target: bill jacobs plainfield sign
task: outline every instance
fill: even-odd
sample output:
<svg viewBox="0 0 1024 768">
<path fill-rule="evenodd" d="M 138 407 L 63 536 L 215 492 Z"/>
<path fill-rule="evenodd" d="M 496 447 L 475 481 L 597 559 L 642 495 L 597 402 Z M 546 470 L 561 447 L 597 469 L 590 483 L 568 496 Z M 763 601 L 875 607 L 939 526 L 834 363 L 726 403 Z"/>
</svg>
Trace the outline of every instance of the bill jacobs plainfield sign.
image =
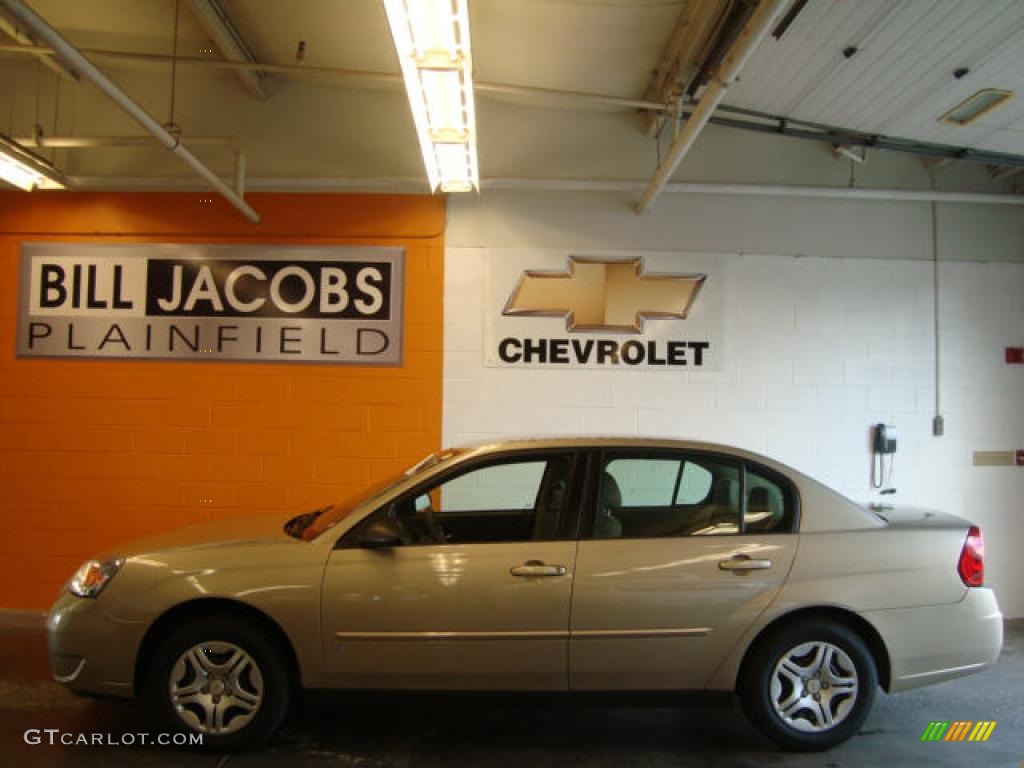
<svg viewBox="0 0 1024 768">
<path fill-rule="evenodd" d="M 396 248 L 327 246 L 24 243 L 21 249 L 21 274 L 17 348 L 19 356 L 60 357 L 250 360 L 389 365 L 402 363 L 403 250 Z"/>
</svg>

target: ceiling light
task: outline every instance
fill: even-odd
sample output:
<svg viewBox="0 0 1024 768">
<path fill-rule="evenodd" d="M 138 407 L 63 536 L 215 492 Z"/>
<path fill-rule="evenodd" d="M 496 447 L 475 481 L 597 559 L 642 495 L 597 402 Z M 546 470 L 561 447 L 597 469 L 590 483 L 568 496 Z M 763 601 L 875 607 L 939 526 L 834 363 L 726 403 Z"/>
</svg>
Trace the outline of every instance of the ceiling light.
<svg viewBox="0 0 1024 768">
<path fill-rule="evenodd" d="M 383 0 L 399 60 L 431 191 L 458 192 L 480 189 L 475 137 L 475 116 L 467 0 Z"/>
<path fill-rule="evenodd" d="M 984 89 L 974 94 L 938 118 L 938 121 L 944 124 L 954 126 L 963 126 L 971 123 L 988 113 L 1010 101 L 1015 94 L 1010 91 L 995 89 Z"/>
<path fill-rule="evenodd" d="M 62 189 L 68 186 L 67 179 L 44 158 L 37 155 L 5 135 L 0 134 L 0 179 L 26 191 L 37 189 Z"/>
</svg>

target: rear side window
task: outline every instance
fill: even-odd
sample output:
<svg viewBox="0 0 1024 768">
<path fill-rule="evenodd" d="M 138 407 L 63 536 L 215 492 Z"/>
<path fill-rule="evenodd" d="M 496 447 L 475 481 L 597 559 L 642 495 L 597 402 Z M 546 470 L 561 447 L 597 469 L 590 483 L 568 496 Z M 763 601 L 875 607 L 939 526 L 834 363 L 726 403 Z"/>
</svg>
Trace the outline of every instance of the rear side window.
<svg viewBox="0 0 1024 768">
<path fill-rule="evenodd" d="M 761 533 L 791 532 L 795 511 L 795 499 L 787 484 L 772 478 L 766 473 L 754 467 L 748 467 L 745 476 L 745 488 L 746 502 L 744 512 L 744 532 L 753 534 Z"/>
<path fill-rule="evenodd" d="M 741 464 L 725 458 L 695 454 L 666 457 L 634 456 L 607 456 L 603 469 L 594 532 L 595 538 L 658 538 L 703 535 L 737 534 L 740 526 Z"/>
<path fill-rule="evenodd" d="M 741 460 L 716 454 L 674 453 L 653 455 L 608 453 L 604 456 L 592 537 L 599 539 L 641 539 L 720 535 L 760 535 L 770 533 L 791 533 L 795 528 L 798 500 L 792 484 L 778 473 Z"/>
</svg>

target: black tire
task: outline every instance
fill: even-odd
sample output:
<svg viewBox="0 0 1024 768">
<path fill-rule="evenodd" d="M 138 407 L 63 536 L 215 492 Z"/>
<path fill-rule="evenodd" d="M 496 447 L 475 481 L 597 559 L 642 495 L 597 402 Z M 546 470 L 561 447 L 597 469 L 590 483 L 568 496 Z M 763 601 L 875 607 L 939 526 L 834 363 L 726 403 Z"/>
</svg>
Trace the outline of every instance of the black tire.
<svg viewBox="0 0 1024 768">
<path fill-rule="evenodd" d="M 145 695 L 151 709 L 170 732 L 202 735 L 202 746 L 214 749 L 236 749 L 255 745 L 268 738 L 278 729 L 288 710 L 291 686 L 282 650 L 258 625 L 241 617 L 224 617 L 198 617 L 173 630 L 155 649 L 149 667 Z M 172 697 L 172 688 L 184 693 L 193 686 L 204 686 L 193 694 L 179 697 L 177 703 Z M 202 653 L 183 658 L 185 652 L 202 647 Z M 218 679 L 221 687 L 212 687 Z M 205 669 L 199 676 L 194 670 Z"/>
<path fill-rule="evenodd" d="M 806 620 L 783 627 L 759 640 L 745 665 L 739 691 L 746 714 L 764 735 L 786 749 L 797 751 L 821 751 L 838 745 L 857 732 L 870 711 L 878 685 L 876 665 L 867 646 L 857 633 L 842 624 L 826 620 Z M 819 671 L 817 677 L 812 671 L 817 663 Z M 851 692 L 849 682 L 851 676 L 855 684 Z M 785 668 L 779 665 L 787 659 Z"/>
</svg>

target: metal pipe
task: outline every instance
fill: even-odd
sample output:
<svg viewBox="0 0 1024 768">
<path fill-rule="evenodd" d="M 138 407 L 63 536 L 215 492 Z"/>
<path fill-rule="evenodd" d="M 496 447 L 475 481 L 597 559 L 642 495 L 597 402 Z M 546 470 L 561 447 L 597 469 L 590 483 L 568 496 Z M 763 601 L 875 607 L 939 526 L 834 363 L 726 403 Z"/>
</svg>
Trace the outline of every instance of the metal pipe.
<svg viewBox="0 0 1024 768">
<path fill-rule="evenodd" d="M 673 192 L 712 194 L 765 195 L 800 197 L 921 202 L 972 203 L 1014 205 L 1024 205 L 1024 196 L 1001 194 L 944 192 L 924 190 L 880 189 L 818 186 L 679 183 L 671 186 Z"/>
<path fill-rule="evenodd" d="M 247 168 L 246 157 L 241 148 L 235 148 L 235 155 L 236 168 L 235 181 L 235 191 L 239 196 L 243 196 L 245 191 L 246 173 Z"/>
<path fill-rule="evenodd" d="M 25 146 L 34 146 L 38 148 L 56 148 L 75 149 L 105 147 L 152 147 L 154 139 L 150 136 L 135 136 L 49 137 L 37 132 L 34 136 L 15 140 Z M 191 146 L 213 146 L 230 148 L 233 153 L 235 171 L 234 176 L 234 190 L 240 197 L 244 197 L 245 180 L 247 165 L 246 156 L 238 140 L 230 137 L 202 136 L 190 136 L 188 140 Z"/>
<path fill-rule="evenodd" d="M 842 157 L 858 164 L 865 164 L 867 159 L 866 152 L 863 156 L 857 154 L 847 147 L 840 145 L 833 145 L 833 153 L 837 158 Z"/>
<path fill-rule="evenodd" d="M 928 143 L 866 133 L 724 104 L 719 104 L 709 122 L 716 125 L 832 144 L 864 147 L 992 165 L 1024 166 L 1023 156 L 957 146 Z M 176 63 L 203 68 L 269 72 L 302 79 L 340 78 L 359 87 L 397 87 L 401 85 L 400 75 L 390 73 L 332 67 L 261 64 L 179 56 Z M 581 92 L 514 84 L 475 81 L 474 86 L 477 92 L 494 96 L 517 96 L 547 101 L 564 100 L 582 105 L 647 111 L 660 114 L 672 113 L 678 107 L 655 101 L 588 92 Z M 171 62 L 172 57 L 161 54 L 136 53 L 84 48 L 79 51 L 94 59 L 145 64 L 162 65 Z M 53 49 L 45 46 L 0 45 L 0 52 L 39 56 L 53 56 Z M 734 113 L 767 122 L 754 122 L 720 116 L 719 113 Z M 683 110 L 682 115 L 689 118 L 690 112 Z M 802 126 L 815 130 L 802 130 L 796 126 Z"/>
<path fill-rule="evenodd" d="M 287 65 L 230 61 L 194 57 L 180 56 L 176 59 L 178 66 L 193 66 L 204 68 L 273 73 L 301 79 L 321 79 L 325 77 L 334 77 L 356 82 L 362 81 L 369 86 L 402 86 L 401 74 L 367 70 L 307 65 Z M 483 94 L 518 96 L 548 100 L 561 99 L 599 106 L 664 112 L 669 110 L 668 105 L 655 101 L 588 92 L 474 80 L 474 91 Z M 82 48 L 80 52 L 98 60 L 160 65 L 171 62 L 171 57 L 166 55 Z M 15 53 L 37 55 L 53 55 L 53 49 L 45 46 L 28 46 L 0 45 L 0 53 Z"/>
<path fill-rule="evenodd" d="M 781 117 L 767 117 L 759 119 L 778 120 L 777 124 L 761 123 L 716 116 L 711 117 L 709 122 L 716 125 L 793 138 L 906 153 L 929 157 L 946 157 L 955 160 L 993 165 L 1024 166 L 1024 156 L 1015 155 L 950 145 L 935 144 L 864 133 L 833 127 L 826 130 L 808 130 L 791 127 L 801 123 Z M 730 108 L 720 106 L 719 111 L 734 111 Z"/>
<path fill-rule="evenodd" d="M 664 188 L 724 97 L 727 89 L 737 76 L 762 41 L 770 32 L 788 5 L 788 0 L 761 0 L 756 10 L 740 32 L 735 43 L 724 57 L 721 67 L 699 100 L 681 132 L 674 143 L 635 207 L 639 213 L 645 212 Z"/>
<path fill-rule="evenodd" d="M 585 92 L 501 83 L 474 80 L 474 91 L 483 94 L 522 96 L 545 99 L 565 99 L 602 106 L 614 107 L 635 110 L 645 110 L 665 112 L 670 110 L 670 106 L 656 101 Z"/>
<path fill-rule="evenodd" d="M 941 410 L 940 349 L 940 315 L 939 300 L 940 300 L 938 235 L 937 212 L 937 203 L 933 200 L 930 205 L 931 221 L 931 237 L 933 276 L 934 343 L 934 359 L 935 412 L 933 418 L 933 436 L 941 436 L 944 432 L 944 421 Z"/>
<path fill-rule="evenodd" d="M 17 138 L 18 142 L 28 146 L 35 146 L 41 148 L 87 148 L 119 146 L 127 147 L 142 146 L 152 146 L 154 139 L 150 136 L 47 136 L 43 134 L 38 134 L 31 137 Z M 230 147 L 234 149 L 239 147 L 239 141 L 230 137 L 202 136 L 189 136 L 188 143 L 195 146 L 205 145 Z"/>
<path fill-rule="evenodd" d="M 87 59 L 44 20 L 21 0 L 0 0 L 0 5 L 30 30 L 33 34 L 51 47 L 59 58 L 94 84 L 166 147 L 179 157 L 198 174 L 205 179 L 248 219 L 257 224 L 261 217 L 230 186 L 225 183 L 174 136 L 170 133 Z"/>
<path fill-rule="evenodd" d="M 1024 205 L 1024 195 L 946 192 L 930 190 L 913 190 L 874 188 L 856 188 L 806 185 L 772 185 L 706 182 L 677 182 L 664 185 L 664 192 L 672 194 L 695 194 L 844 199 L 1003 205 Z M 648 186 L 647 182 L 623 180 L 566 180 L 495 178 L 482 180 L 482 189 L 578 192 L 619 192 L 628 193 L 643 190 Z"/>
<path fill-rule="evenodd" d="M 664 192 L 668 194 L 690 194 L 874 200 L 910 202 L 931 202 L 994 205 L 1024 205 L 1024 196 L 1004 194 L 958 193 L 925 190 L 873 189 L 819 186 L 738 184 L 726 183 L 676 182 L 666 185 Z M 298 191 L 395 192 L 424 193 L 428 191 L 424 180 L 416 177 L 267 177 L 247 179 L 247 187 L 263 191 Z M 511 191 L 634 194 L 645 189 L 648 183 L 643 180 L 566 180 L 504 177 L 481 179 L 482 190 Z M 77 188 L 107 189 L 189 189 L 195 186 L 190 179 L 179 177 L 79 177 L 70 177 Z"/>
</svg>

